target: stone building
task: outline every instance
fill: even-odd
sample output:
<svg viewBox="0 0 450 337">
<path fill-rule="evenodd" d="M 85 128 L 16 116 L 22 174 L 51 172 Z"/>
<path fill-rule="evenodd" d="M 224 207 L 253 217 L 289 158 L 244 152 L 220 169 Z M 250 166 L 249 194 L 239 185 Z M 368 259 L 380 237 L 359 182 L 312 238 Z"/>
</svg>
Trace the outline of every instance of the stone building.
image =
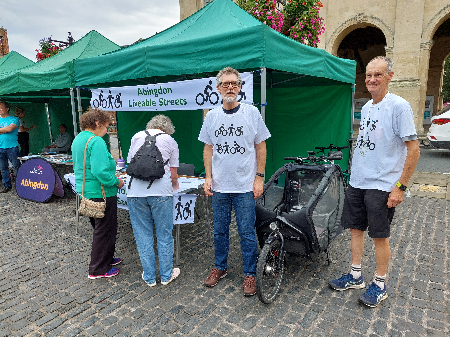
<svg viewBox="0 0 450 337">
<path fill-rule="evenodd" d="M 9 52 L 9 47 L 8 42 L 7 31 L 5 28 L 1 27 L 0 28 L 0 58 L 8 54 Z"/>
<path fill-rule="evenodd" d="M 450 53 L 450 0 L 322 0 L 323 7 L 320 12 L 326 27 L 325 33 L 321 37 L 319 47 L 336 56 L 353 59 L 357 62 L 357 72 L 355 98 L 360 102 L 367 100 L 370 96 L 365 87 L 364 80 L 365 67 L 373 56 L 384 55 L 392 58 L 394 62 L 394 77 L 390 86 L 390 91 L 403 97 L 409 101 L 414 111 L 417 130 L 419 134 L 424 135 L 424 124 L 429 123 L 430 114 L 434 114 L 442 108 L 442 86 L 444 61 Z M 210 0 L 180 0 L 180 16 L 182 20 L 204 6 Z"/>
</svg>

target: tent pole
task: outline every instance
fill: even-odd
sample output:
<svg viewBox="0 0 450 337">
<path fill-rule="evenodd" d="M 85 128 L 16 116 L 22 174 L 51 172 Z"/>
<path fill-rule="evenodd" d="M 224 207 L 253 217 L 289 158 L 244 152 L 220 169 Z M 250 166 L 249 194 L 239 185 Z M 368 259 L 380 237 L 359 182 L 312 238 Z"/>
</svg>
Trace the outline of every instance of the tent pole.
<svg viewBox="0 0 450 337">
<path fill-rule="evenodd" d="M 76 114 L 75 109 L 74 92 L 73 88 L 70 88 L 71 105 L 72 109 L 73 124 L 74 128 L 74 137 L 76 137 L 78 133 L 77 130 Z"/>
<path fill-rule="evenodd" d="M 50 141 L 52 144 L 53 140 L 52 134 L 51 123 L 50 119 L 48 103 L 45 103 L 45 107 L 47 118 L 49 130 Z"/>
<path fill-rule="evenodd" d="M 115 112 L 116 128 L 116 135 L 118 144 L 118 148 L 119 158 L 122 158 L 121 150 L 121 146 L 120 139 L 118 132 L 118 124 L 117 111 Z"/>
<path fill-rule="evenodd" d="M 352 100 L 351 105 L 352 103 L 351 110 L 351 126 L 350 130 L 351 138 L 353 135 L 353 130 L 354 118 L 355 96 L 355 89 L 356 85 L 354 84 L 352 84 Z"/>
<path fill-rule="evenodd" d="M 264 121 L 265 121 L 265 117 L 266 101 L 266 67 L 262 67 L 264 68 L 261 68 L 261 114 Z"/>
<path fill-rule="evenodd" d="M 79 123 L 82 114 L 82 110 L 81 97 L 80 88 L 78 87 L 76 88 L 77 96 L 77 101 L 78 105 L 77 103 L 78 109 L 78 121 Z"/>
</svg>

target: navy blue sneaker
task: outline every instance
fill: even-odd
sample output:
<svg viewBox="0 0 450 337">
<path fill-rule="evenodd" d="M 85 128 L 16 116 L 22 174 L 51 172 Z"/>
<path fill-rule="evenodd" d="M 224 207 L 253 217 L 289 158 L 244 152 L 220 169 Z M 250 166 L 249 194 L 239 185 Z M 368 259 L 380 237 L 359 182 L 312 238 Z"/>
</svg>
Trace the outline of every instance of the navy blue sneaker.
<svg viewBox="0 0 450 337">
<path fill-rule="evenodd" d="M 88 278 L 92 279 L 103 278 L 107 278 L 112 277 L 118 274 L 119 273 L 119 269 L 115 268 L 113 268 L 105 274 L 101 275 L 88 275 Z"/>
<path fill-rule="evenodd" d="M 341 278 L 329 281 L 329 286 L 335 290 L 340 291 L 346 290 L 349 289 L 360 289 L 365 287 L 365 283 L 364 283 L 362 275 L 357 279 L 356 279 L 350 274 L 346 274 L 341 277 Z"/>
<path fill-rule="evenodd" d="M 373 282 L 368 288 L 364 294 L 363 294 L 359 297 L 359 301 L 367 306 L 372 307 L 377 307 L 380 302 L 384 300 L 388 297 L 386 285 L 385 284 L 384 289 L 382 289 L 377 285 Z"/>
<path fill-rule="evenodd" d="M 113 258 L 113 262 L 109 265 L 114 266 L 119 264 L 123 261 L 122 260 L 121 258 Z"/>
</svg>

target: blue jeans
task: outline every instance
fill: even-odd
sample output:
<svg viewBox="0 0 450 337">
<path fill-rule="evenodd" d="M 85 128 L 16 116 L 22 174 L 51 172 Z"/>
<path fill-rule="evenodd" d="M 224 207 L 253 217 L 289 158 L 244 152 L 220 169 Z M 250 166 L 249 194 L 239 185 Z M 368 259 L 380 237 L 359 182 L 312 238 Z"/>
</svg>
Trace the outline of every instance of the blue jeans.
<svg viewBox="0 0 450 337">
<path fill-rule="evenodd" d="M 8 160 L 10 161 L 14 168 L 15 176 L 17 176 L 17 173 L 20 166 L 20 161 L 18 160 L 19 152 L 19 147 L 14 147 L 12 148 L 5 148 L 7 149 L 0 148 L 0 168 L 2 177 L 2 181 L 5 188 L 12 188 L 12 184 L 11 182 L 9 169 Z"/>
<path fill-rule="evenodd" d="M 146 282 L 152 285 L 156 280 L 156 266 L 154 246 L 153 228 L 153 224 L 155 225 L 157 241 L 160 277 L 162 282 L 166 282 L 170 280 L 172 276 L 174 248 L 174 242 L 172 233 L 173 227 L 173 197 L 165 196 L 150 196 L 148 197 L 128 197 L 127 202 L 129 209 L 130 218 L 143 270 L 143 277 Z"/>
<path fill-rule="evenodd" d="M 225 193 L 213 192 L 212 202 L 214 221 L 215 264 L 215 268 L 223 271 L 227 269 L 227 261 L 229 249 L 229 230 L 231 219 L 231 213 L 232 207 L 234 208 L 241 247 L 243 259 L 244 276 L 256 276 L 257 246 L 255 227 L 255 221 L 256 217 L 255 210 L 255 201 L 253 192 L 241 193 Z"/>
</svg>

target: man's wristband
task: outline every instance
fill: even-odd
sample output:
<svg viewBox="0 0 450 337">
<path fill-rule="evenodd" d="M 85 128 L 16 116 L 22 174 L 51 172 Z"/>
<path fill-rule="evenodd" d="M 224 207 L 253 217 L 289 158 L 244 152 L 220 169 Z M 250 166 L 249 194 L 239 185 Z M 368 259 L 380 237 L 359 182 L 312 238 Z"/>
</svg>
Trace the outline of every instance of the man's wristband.
<svg viewBox="0 0 450 337">
<path fill-rule="evenodd" d="M 256 173 L 256 176 L 264 177 L 264 174 L 260 173 Z"/>
<path fill-rule="evenodd" d="M 399 182 L 397 182 L 396 185 L 400 190 L 405 191 L 407 190 L 407 186 L 404 185 Z"/>
</svg>

